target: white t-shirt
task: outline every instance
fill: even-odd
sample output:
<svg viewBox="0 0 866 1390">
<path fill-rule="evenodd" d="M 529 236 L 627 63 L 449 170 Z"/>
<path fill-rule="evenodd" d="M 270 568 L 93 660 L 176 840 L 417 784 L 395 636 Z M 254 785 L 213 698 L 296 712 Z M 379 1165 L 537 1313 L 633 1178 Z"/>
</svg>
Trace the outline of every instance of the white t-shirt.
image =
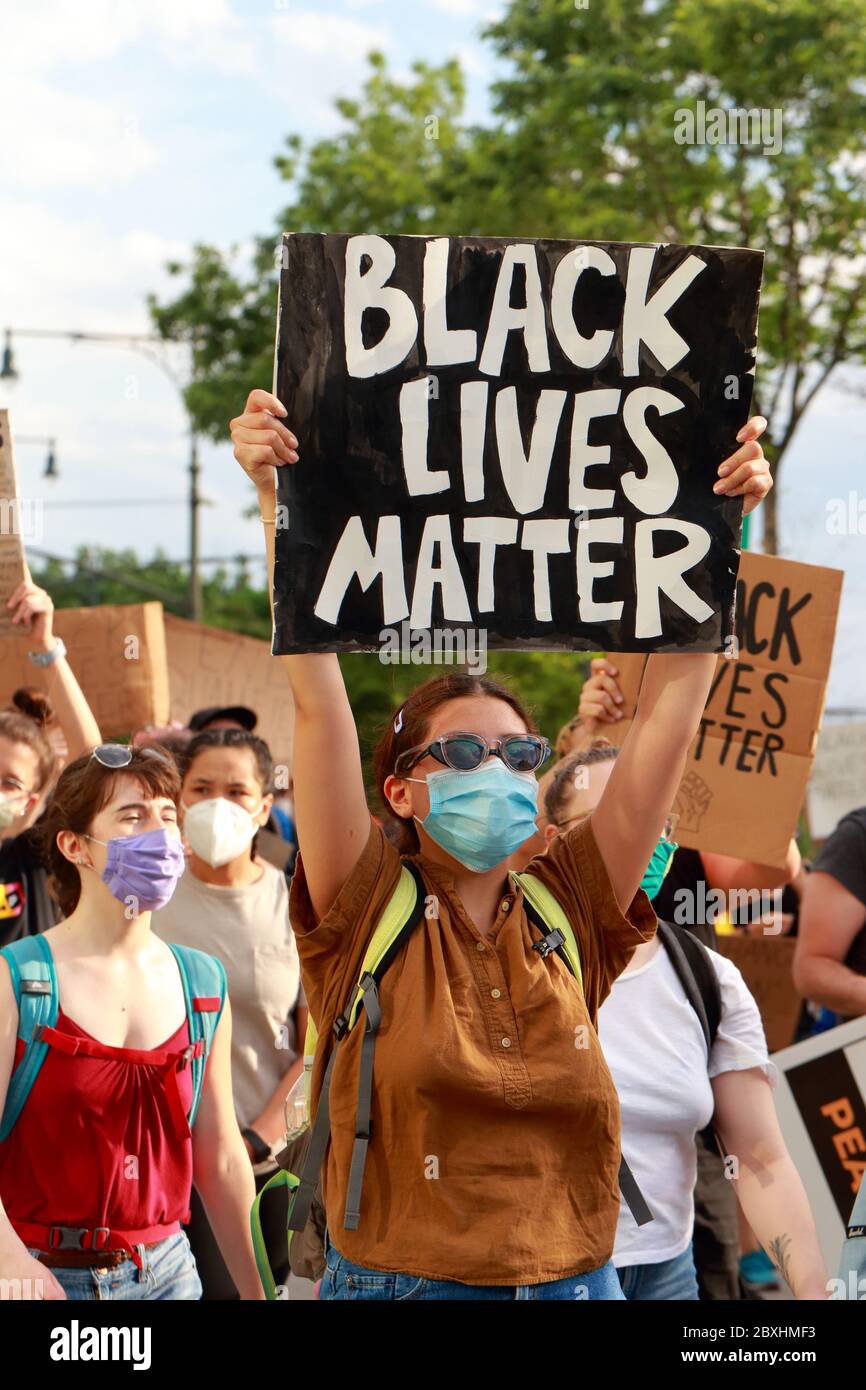
<svg viewBox="0 0 866 1390">
<path fill-rule="evenodd" d="M 695 1136 L 711 1119 L 715 1105 L 710 1079 L 724 1072 L 762 1067 L 771 1085 L 776 1085 L 777 1071 L 769 1059 L 759 1010 L 736 965 L 715 951 L 709 953 L 721 986 L 722 1016 L 708 1065 L 704 1033 L 661 943 L 654 956 L 643 966 L 620 975 L 600 1010 L 598 1029 L 602 1047 L 619 1095 L 622 1119 L 622 1151 L 656 1219 L 639 1228 L 625 1202 L 621 1203 L 613 1260 L 617 1267 L 666 1261 L 684 1252 L 692 1237 L 697 1160 Z"/>
<path fill-rule="evenodd" d="M 299 1052 L 292 1016 L 299 1000 L 300 970 L 296 941 L 289 922 L 287 884 L 283 874 L 265 861 L 259 860 L 264 873 L 256 882 L 240 887 L 213 886 L 195 877 L 187 866 L 169 903 L 152 917 L 152 930 L 165 941 L 197 948 L 220 959 L 225 968 L 232 1015 L 232 1084 L 236 1112 L 241 1129 L 254 1123 Z"/>
</svg>

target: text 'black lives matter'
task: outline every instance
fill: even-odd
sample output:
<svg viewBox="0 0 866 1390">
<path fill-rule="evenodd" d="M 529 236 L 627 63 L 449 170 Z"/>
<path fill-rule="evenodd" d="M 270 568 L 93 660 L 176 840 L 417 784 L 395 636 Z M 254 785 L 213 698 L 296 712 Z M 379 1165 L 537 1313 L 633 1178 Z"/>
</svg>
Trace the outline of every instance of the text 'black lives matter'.
<svg viewBox="0 0 866 1390">
<path fill-rule="evenodd" d="M 735 436 L 749 416 L 763 254 L 752 250 L 694 246 L 302 233 L 284 237 L 275 384 L 300 444 L 300 463 L 279 470 L 274 652 L 377 650 L 385 629 L 485 629 L 489 647 L 549 650 L 721 650 L 732 633 L 742 502 L 713 495 L 719 462 L 737 448 Z"/>
</svg>

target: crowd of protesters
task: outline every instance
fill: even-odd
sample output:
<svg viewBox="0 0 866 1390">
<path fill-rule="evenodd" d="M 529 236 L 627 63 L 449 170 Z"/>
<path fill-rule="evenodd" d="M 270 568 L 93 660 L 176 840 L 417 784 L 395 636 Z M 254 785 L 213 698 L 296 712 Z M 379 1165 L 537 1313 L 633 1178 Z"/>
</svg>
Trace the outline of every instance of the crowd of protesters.
<svg viewBox="0 0 866 1390">
<path fill-rule="evenodd" d="M 258 1193 L 267 1266 L 279 1288 L 290 1280 L 286 1187 L 272 1184 L 286 1132 L 285 1102 L 302 1081 L 308 1011 L 318 1027 L 308 1075 L 315 1126 L 296 1157 L 307 1198 L 290 1265 L 314 1279 L 321 1299 L 736 1300 L 782 1277 L 796 1299 L 826 1298 L 828 1277 L 804 1187 L 782 1137 L 773 1102 L 774 1071 L 757 1005 L 736 966 L 717 951 L 712 921 L 674 925 L 673 895 L 698 888 L 785 890 L 783 930 L 797 932 L 794 978 L 808 1004 L 801 1031 L 866 1012 L 866 808 L 851 813 L 808 866 L 793 843 L 783 869 L 678 848 L 671 809 L 712 678 L 714 656 L 658 653 L 650 657 L 631 729 L 619 748 L 606 738 L 623 705 L 613 660 L 597 659 L 548 771 L 549 741 L 509 686 L 456 670 L 424 682 L 393 713 L 373 755 L 380 804 L 370 812 L 355 721 L 334 654 L 284 656 L 296 717 L 292 797 L 275 797 L 273 761 L 251 711 L 240 705 L 191 712 L 187 724 L 134 732 L 129 743 L 104 743 L 74 674 L 75 658 L 53 634 L 51 598 L 28 580 L 7 601 L 34 662 L 34 688 L 4 692 L 0 751 L 0 1278 L 38 1281 L 46 1299 L 263 1299 L 266 1295 L 249 1215 Z M 231 426 L 237 460 L 257 489 L 269 561 L 274 549 L 275 469 L 297 462 L 298 445 L 274 396 L 257 391 Z M 738 451 L 720 467 L 720 487 L 751 511 L 771 487 L 756 418 L 741 431 Z M 408 868 L 422 907 L 379 977 L 367 970 L 369 943 L 392 909 Z M 347 1023 L 347 1001 L 356 996 L 362 1027 Z"/>
</svg>

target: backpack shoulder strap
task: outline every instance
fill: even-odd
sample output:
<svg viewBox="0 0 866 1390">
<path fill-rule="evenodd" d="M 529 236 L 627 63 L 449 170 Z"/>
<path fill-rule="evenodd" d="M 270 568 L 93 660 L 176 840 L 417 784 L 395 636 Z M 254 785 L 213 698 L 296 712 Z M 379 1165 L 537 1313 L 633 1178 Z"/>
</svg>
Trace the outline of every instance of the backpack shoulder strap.
<svg viewBox="0 0 866 1390">
<path fill-rule="evenodd" d="M 367 945 L 359 974 L 359 978 L 343 1016 L 346 1021 L 346 1031 L 351 1031 L 357 1021 L 364 994 L 362 982 L 367 975 L 372 976 L 377 986 L 415 928 L 424 916 L 426 901 L 426 887 L 419 871 L 412 862 L 404 859 L 399 880 L 376 925 Z"/>
<path fill-rule="evenodd" d="M 193 1125 L 201 1095 L 207 1059 L 225 1003 L 227 988 L 225 968 L 218 959 L 194 948 L 169 944 L 177 961 L 183 985 L 191 1047 L 195 1048 L 191 1060 L 193 1096 L 188 1118 L 189 1126 Z"/>
<path fill-rule="evenodd" d="M 698 1017 L 709 1056 L 721 1022 L 722 1002 L 720 985 L 707 948 L 685 928 L 658 920 L 659 936 L 690 1004 Z"/>
<path fill-rule="evenodd" d="M 583 979 L 579 952 L 574 932 L 563 908 L 553 894 L 541 880 L 531 873 L 511 873 L 511 879 L 522 888 L 528 917 L 542 930 L 545 940 L 549 939 L 552 933 L 561 933 L 562 942 L 551 942 L 549 949 L 555 949 L 583 990 Z"/>
<path fill-rule="evenodd" d="M 534 875 L 525 872 L 511 874 L 511 879 L 523 889 L 526 914 L 542 932 L 542 939 L 534 946 L 544 958 L 551 950 L 555 950 L 577 981 L 583 993 L 583 978 L 578 946 L 574 932 L 564 910 L 556 898 L 543 882 Z M 637 1225 L 642 1226 L 653 1220 L 653 1214 L 622 1152 L 620 1158 L 619 1182 L 622 1195 Z"/>
<path fill-rule="evenodd" d="M 10 1078 L 0 1128 L 0 1143 L 8 1137 L 21 1112 L 47 1053 L 48 1046 L 36 1036 L 43 1025 L 55 1025 L 58 1009 L 58 992 L 56 974 L 50 948 L 41 935 L 24 937 L 0 950 L 9 967 L 19 1016 L 17 1035 L 25 1044 L 24 1055 Z"/>
<path fill-rule="evenodd" d="M 332 1073 L 341 1040 L 353 1029 L 363 1007 L 367 1019 L 360 1060 L 354 1148 L 348 1186 L 344 1229 L 357 1229 L 363 1175 L 370 1132 L 370 1113 L 374 1048 L 379 1016 L 377 986 L 411 934 L 425 916 L 426 888 L 419 870 L 411 861 L 403 860 L 398 882 L 379 919 L 367 944 L 359 976 L 343 1011 L 333 1025 L 333 1044 L 320 1089 L 315 1119 L 299 1185 L 292 1202 L 288 1225 L 291 1232 L 303 1230 L 308 1219 L 330 1135 L 329 1091 Z M 305 1061 L 315 1049 L 316 1035 L 315 1025 L 306 1032 Z"/>
</svg>

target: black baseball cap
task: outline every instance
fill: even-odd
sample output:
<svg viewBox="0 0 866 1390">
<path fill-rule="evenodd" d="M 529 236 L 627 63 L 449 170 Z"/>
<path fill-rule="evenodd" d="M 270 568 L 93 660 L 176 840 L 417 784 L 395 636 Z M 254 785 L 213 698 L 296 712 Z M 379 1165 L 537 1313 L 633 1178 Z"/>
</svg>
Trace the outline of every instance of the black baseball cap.
<svg viewBox="0 0 866 1390">
<path fill-rule="evenodd" d="M 194 712 L 189 721 L 189 728 L 195 732 L 201 732 L 218 720 L 229 720 L 234 721 L 247 731 L 251 732 L 255 729 L 257 722 L 257 714 L 246 706 L 232 706 L 230 707 L 210 707 Z"/>
</svg>

